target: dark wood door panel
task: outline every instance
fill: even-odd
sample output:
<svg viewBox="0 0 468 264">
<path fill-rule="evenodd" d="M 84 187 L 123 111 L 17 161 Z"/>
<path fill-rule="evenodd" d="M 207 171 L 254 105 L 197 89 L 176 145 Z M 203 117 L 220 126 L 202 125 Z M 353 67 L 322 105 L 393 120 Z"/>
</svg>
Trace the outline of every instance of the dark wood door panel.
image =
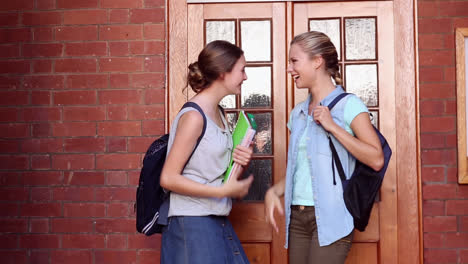
<svg viewBox="0 0 468 264">
<path fill-rule="evenodd" d="M 233 208 L 229 217 L 230 220 L 239 238 L 243 242 L 271 242 L 272 238 L 272 229 L 265 221 L 264 211 L 264 207 L 262 203 L 238 203 L 233 205 Z"/>
</svg>

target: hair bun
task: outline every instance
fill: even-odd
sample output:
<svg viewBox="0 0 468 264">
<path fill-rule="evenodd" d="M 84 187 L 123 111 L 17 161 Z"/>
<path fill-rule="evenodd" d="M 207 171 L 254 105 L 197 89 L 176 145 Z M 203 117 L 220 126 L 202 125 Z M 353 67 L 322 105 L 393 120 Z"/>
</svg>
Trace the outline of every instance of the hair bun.
<svg viewBox="0 0 468 264">
<path fill-rule="evenodd" d="M 193 62 L 195 63 L 191 63 L 188 67 L 189 70 L 187 80 L 188 84 L 190 85 L 193 90 L 197 92 L 203 88 L 205 84 L 205 80 L 201 71 L 199 67 L 198 62 Z"/>
<path fill-rule="evenodd" d="M 198 61 L 197 61 L 195 62 L 194 62 L 190 64 L 189 65 L 188 67 L 190 71 L 195 71 L 193 72 L 200 71 L 198 64 Z"/>
</svg>

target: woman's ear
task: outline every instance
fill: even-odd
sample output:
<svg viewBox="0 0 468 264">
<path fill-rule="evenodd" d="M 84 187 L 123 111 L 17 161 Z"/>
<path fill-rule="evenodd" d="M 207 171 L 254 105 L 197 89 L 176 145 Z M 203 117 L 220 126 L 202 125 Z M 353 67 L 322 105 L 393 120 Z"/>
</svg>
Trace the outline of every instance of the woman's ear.
<svg viewBox="0 0 468 264">
<path fill-rule="evenodd" d="M 225 73 L 221 73 L 218 78 L 218 79 L 223 80 L 224 80 L 225 76 Z"/>
<path fill-rule="evenodd" d="M 322 56 L 315 56 L 314 59 L 314 63 L 315 69 L 317 69 L 321 67 L 324 63 L 325 62 Z"/>
</svg>

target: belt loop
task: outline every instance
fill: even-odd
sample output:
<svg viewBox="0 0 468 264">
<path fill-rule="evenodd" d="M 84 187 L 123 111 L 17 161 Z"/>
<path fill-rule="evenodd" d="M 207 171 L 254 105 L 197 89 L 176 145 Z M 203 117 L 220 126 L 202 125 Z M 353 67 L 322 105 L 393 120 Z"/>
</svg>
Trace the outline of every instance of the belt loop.
<svg viewBox="0 0 468 264">
<path fill-rule="evenodd" d="M 291 209 L 295 209 L 301 211 L 302 211 L 309 207 L 313 207 L 311 206 L 297 205 L 293 205 L 292 204 Z"/>
</svg>

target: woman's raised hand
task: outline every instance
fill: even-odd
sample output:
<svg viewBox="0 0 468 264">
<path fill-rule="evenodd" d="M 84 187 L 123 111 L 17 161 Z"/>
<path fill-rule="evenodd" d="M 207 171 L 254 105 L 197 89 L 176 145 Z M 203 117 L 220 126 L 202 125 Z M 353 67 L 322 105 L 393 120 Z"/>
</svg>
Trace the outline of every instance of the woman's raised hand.
<svg viewBox="0 0 468 264">
<path fill-rule="evenodd" d="M 251 146 L 249 147 L 239 145 L 234 149 L 233 154 L 233 159 L 234 161 L 242 166 L 247 166 L 251 159 L 253 153 L 253 149 Z"/>
<path fill-rule="evenodd" d="M 242 198 L 246 195 L 247 195 L 250 187 L 253 181 L 253 174 L 250 174 L 248 178 L 244 179 L 239 179 L 241 170 L 237 170 L 223 185 L 222 187 L 225 194 L 224 196 L 234 198 Z"/>
<path fill-rule="evenodd" d="M 234 170 L 230 178 L 225 182 L 223 186 L 225 194 L 225 196 L 235 198 L 242 198 L 247 195 L 250 187 L 253 181 L 253 174 L 251 174 L 245 179 L 240 179 L 243 171 L 243 167 L 248 165 L 251 159 L 253 152 L 252 147 L 246 147 L 239 145 L 233 150 L 233 161 L 241 166 Z"/>
<path fill-rule="evenodd" d="M 332 131 L 333 126 L 336 126 L 336 124 L 333 120 L 329 110 L 327 106 L 316 106 L 313 111 L 313 118 L 316 123 L 321 125 L 325 130 L 330 132 L 331 129 Z"/>
</svg>

